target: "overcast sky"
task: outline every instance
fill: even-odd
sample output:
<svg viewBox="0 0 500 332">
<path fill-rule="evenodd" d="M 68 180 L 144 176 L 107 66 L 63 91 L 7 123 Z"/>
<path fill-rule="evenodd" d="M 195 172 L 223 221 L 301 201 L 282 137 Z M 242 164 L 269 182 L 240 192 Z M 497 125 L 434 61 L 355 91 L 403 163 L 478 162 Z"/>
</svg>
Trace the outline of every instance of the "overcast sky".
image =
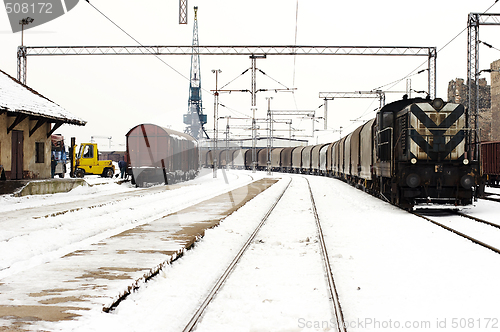
<svg viewBox="0 0 500 332">
<path fill-rule="evenodd" d="M 178 0 L 147 1 L 115 0 L 100 1 L 94 0 L 92 4 L 143 45 L 191 45 L 193 29 L 193 7 L 197 5 L 200 45 L 294 45 L 367 46 L 432 46 L 440 49 L 466 28 L 468 12 L 483 12 L 494 4 L 495 0 L 458 1 L 454 0 L 421 0 L 417 1 L 383 0 L 336 1 L 332 0 L 298 0 L 298 14 L 296 0 L 188 0 L 188 25 L 178 25 Z M 190 63 L 190 56 L 161 56 L 168 66 L 152 56 L 100 56 L 28 57 L 27 84 L 77 116 L 88 121 L 86 127 L 64 126 L 58 131 L 66 137 L 76 136 L 78 142 L 89 141 L 91 136 L 111 136 L 115 149 L 124 149 L 125 135 L 131 128 L 140 123 L 152 123 L 183 131 L 182 116 L 187 111 Z M 320 91 L 363 91 L 378 88 L 402 91 L 406 90 L 406 76 L 421 65 L 424 70 L 427 66 L 425 57 L 311 56 L 273 56 L 257 61 L 257 66 L 269 76 L 257 75 L 257 89 L 298 88 L 294 93 L 258 92 L 257 97 L 258 117 L 264 117 L 267 109 L 266 97 L 273 96 L 271 109 L 290 109 L 315 110 L 324 102 L 317 97 Z M 27 46 L 137 45 L 134 41 L 85 1 L 81 0 L 77 6 L 66 14 L 52 21 L 25 31 L 24 42 Z M 219 87 L 236 78 L 226 89 L 250 89 L 250 73 L 238 76 L 251 65 L 248 56 L 201 56 L 201 62 L 204 112 L 208 115 L 207 129 L 213 128 L 213 97 L 208 91 L 215 89 L 215 76 L 210 70 L 220 68 Z M 372 118 L 378 105 L 378 100 L 336 100 L 329 103 L 328 132 L 318 131 L 310 143 L 334 141 L 339 137 L 338 129 L 342 126 L 345 134 L 361 123 L 350 121 L 361 116 L 365 120 Z M 467 30 L 437 55 L 437 96 L 446 99 L 448 82 L 458 77 L 466 79 L 467 61 Z M 12 34 L 6 11 L 0 12 L 0 69 L 17 77 L 16 52 L 21 40 L 21 33 Z M 480 46 L 480 69 L 488 69 L 491 62 L 500 58 L 500 26 L 480 26 L 480 39 L 497 49 Z M 228 107 L 219 108 L 220 116 L 242 117 L 251 115 L 249 93 L 221 94 L 220 102 Z M 293 127 L 305 131 L 296 131 L 295 135 L 311 135 L 312 122 L 305 119 L 293 119 Z M 413 90 L 427 90 L 427 72 L 410 77 Z M 403 93 L 387 94 L 387 102 L 401 98 Z M 500 13 L 500 4 L 495 4 L 488 13 Z M 233 120 L 230 125 L 240 126 L 249 122 Z M 98 142 L 103 150 L 108 148 L 108 140 Z M 323 123 L 319 119 L 314 128 L 323 129 Z M 251 135 L 248 131 L 234 131 L 238 135 Z M 395 86 L 387 84 L 401 79 L 401 83 Z M 323 108 L 319 108 L 317 115 L 323 116 Z"/>
</svg>

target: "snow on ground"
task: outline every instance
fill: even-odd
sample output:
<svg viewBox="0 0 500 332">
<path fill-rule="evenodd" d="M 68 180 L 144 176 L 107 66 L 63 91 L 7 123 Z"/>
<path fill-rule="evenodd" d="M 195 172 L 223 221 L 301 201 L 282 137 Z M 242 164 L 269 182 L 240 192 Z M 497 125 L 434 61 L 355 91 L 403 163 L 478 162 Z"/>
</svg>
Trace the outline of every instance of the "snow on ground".
<svg viewBox="0 0 500 332">
<path fill-rule="evenodd" d="M 255 239 L 253 243 L 236 268 L 233 274 L 206 312 L 196 331 L 246 331 L 250 330 L 293 331 L 299 329 L 300 317 L 308 317 L 316 320 L 332 316 L 333 308 L 329 300 L 327 284 L 317 232 L 316 222 L 313 216 L 306 179 L 294 176 L 291 185 Z"/>
<path fill-rule="evenodd" d="M 493 318 L 500 329 L 498 303 L 500 288 L 496 281 L 500 276 L 500 255 L 488 250 L 417 217 L 409 214 L 362 192 L 337 181 L 313 178 L 313 193 L 324 200 L 317 205 L 328 204 L 329 209 L 319 209 L 320 218 L 324 221 L 325 240 L 330 246 L 333 267 L 346 320 L 350 325 L 349 331 L 378 330 L 399 325 L 401 329 L 407 327 L 416 330 L 428 328 L 432 330 L 459 330 L 465 321 L 465 330 L 476 331 L 480 323 L 484 327 L 489 321 L 491 329 Z"/>
<path fill-rule="evenodd" d="M 6 195 L 0 196 L 0 212 L 3 216 L 0 226 L 2 230 L 0 234 L 0 278 L 58 258 L 79 248 L 145 223 L 161 216 L 166 215 L 246 184 L 253 180 L 250 175 L 228 172 L 228 184 L 221 178 L 214 179 L 211 174 L 174 186 L 175 190 L 165 190 L 160 186 L 147 189 L 135 189 L 128 185 L 119 185 L 114 183 L 89 187 L 78 187 L 68 193 L 49 195 L 28 196 L 19 198 Z M 264 175 L 256 173 L 253 177 L 256 179 Z M 40 218 L 33 217 L 47 216 Z"/>
<path fill-rule="evenodd" d="M 349 331 L 417 330 L 442 331 L 471 331 L 500 329 L 500 313 L 498 302 L 500 295 L 500 255 L 474 244 L 424 220 L 392 206 L 334 179 L 309 176 L 316 202 L 342 307 Z M 298 294 L 283 285 L 301 288 L 305 292 L 325 276 L 314 267 L 318 262 L 317 244 L 313 241 L 306 245 L 315 235 L 309 223 L 308 192 L 291 192 L 284 212 L 276 219 L 271 218 L 252 246 L 243 266 L 215 299 L 200 327 L 204 331 L 334 331 L 331 309 L 325 307 L 324 284 L 311 292 Z M 207 231 L 204 238 L 191 250 L 118 306 L 117 310 L 109 314 L 103 313 L 100 308 L 86 312 L 79 320 L 42 324 L 41 328 L 58 331 L 178 331 L 185 325 L 213 284 L 291 177 L 300 183 L 302 176 L 275 174 L 284 178 L 227 218 L 219 227 Z M 198 192 L 216 186 L 210 176 L 184 189 L 187 194 L 166 196 L 163 201 L 170 207 L 180 205 Z M 500 223 L 497 206 L 480 203 L 465 209 L 466 213 Z M 305 306 L 299 311 L 287 310 L 288 306 L 274 307 L 280 301 L 269 301 L 268 294 L 272 294 L 274 299 L 290 299 L 290 303 L 298 301 Z M 291 276 L 280 276 L 273 267 L 278 263 L 299 270 Z M 96 216 L 96 223 L 105 224 L 117 211 L 109 206 L 107 215 Z M 230 171 L 229 175 L 248 179 L 248 175 L 266 174 Z M 75 227 L 73 232 L 87 232 L 85 223 Z M 264 256 L 267 250 L 269 261 L 280 258 L 269 267 Z M 256 308 L 266 308 L 270 309 L 264 317 Z M 11 249 L 24 250 L 22 241 Z M 130 202 L 145 204 L 140 198 L 133 198 Z M 235 330 L 234 318 L 243 319 Z M 70 223 L 72 218 L 61 219 L 61 224 Z M 35 239 L 40 242 L 48 237 L 41 235 Z M 283 224 L 290 225 L 288 232 L 282 229 Z M 0 252 L 11 252 L 7 245 Z M 51 198 L 41 199 L 45 206 Z M 38 220 L 25 220 L 25 225 Z M 227 312 L 218 308 L 234 309 Z M 259 317 L 250 315 L 255 310 Z M 265 272 L 270 274 L 268 283 Z"/>
</svg>

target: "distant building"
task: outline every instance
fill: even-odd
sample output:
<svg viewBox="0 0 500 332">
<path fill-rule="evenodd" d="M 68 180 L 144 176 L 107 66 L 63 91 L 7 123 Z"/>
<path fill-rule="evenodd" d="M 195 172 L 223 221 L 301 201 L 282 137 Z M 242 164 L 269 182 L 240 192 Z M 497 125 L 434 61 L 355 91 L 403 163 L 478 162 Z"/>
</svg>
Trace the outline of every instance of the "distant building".
<svg viewBox="0 0 500 332">
<path fill-rule="evenodd" d="M 51 177 L 51 135 L 62 125 L 67 123 L 82 126 L 87 123 L 81 119 L 77 118 L 61 107 L 32 89 L 24 85 L 4 72 L 0 70 L 0 178 L 4 180 L 33 179 L 43 179 Z"/>
<path fill-rule="evenodd" d="M 500 141 L 500 72 L 491 72 L 491 107 L 492 111 L 491 122 L 491 141 Z M 497 60 L 490 65 L 490 69 L 495 70 L 500 70 L 500 60 Z"/>
<path fill-rule="evenodd" d="M 481 141 L 488 141 L 492 140 L 492 94 L 491 89 L 485 78 L 478 79 L 479 89 L 479 103 L 478 128 L 480 128 L 480 135 Z M 468 86 L 464 83 L 464 79 L 458 78 L 449 82 L 448 89 L 448 101 L 462 104 L 467 107 L 468 103 L 467 97 L 468 91 Z M 500 111 L 498 108 L 496 109 L 497 115 Z M 475 96 L 475 91 L 473 91 L 473 96 Z"/>
</svg>

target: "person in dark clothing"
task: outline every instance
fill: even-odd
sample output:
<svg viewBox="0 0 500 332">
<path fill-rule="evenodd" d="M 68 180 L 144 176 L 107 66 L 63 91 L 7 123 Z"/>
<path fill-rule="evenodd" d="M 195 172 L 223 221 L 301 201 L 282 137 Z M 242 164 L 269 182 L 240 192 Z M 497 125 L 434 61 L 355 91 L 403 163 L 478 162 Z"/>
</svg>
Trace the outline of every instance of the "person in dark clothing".
<svg viewBox="0 0 500 332">
<path fill-rule="evenodd" d="M 125 176 L 126 178 L 126 170 L 127 164 L 124 160 L 120 160 L 118 163 L 119 168 L 120 170 L 121 178 L 122 180 Z"/>
<path fill-rule="evenodd" d="M 57 163 L 57 162 L 55 158 L 54 153 L 51 153 L 51 176 L 53 179 L 55 175 L 55 171 Z"/>
</svg>

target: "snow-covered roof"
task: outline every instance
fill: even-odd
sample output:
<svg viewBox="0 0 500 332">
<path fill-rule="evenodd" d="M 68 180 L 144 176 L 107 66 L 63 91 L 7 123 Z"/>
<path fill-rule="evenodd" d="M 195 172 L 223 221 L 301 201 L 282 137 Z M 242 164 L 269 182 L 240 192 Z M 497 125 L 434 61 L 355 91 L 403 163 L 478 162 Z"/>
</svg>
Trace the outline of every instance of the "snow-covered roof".
<svg viewBox="0 0 500 332">
<path fill-rule="evenodd" d="M 25 114 L 31 116 L 37 116 L 64 122 L 83 126 L 87 122 L 73 115 L 63 108 L 42 95 L 36 91 L 24 85 L 0 69 L 0 111 L 5 111 Z"/>
</svg>

